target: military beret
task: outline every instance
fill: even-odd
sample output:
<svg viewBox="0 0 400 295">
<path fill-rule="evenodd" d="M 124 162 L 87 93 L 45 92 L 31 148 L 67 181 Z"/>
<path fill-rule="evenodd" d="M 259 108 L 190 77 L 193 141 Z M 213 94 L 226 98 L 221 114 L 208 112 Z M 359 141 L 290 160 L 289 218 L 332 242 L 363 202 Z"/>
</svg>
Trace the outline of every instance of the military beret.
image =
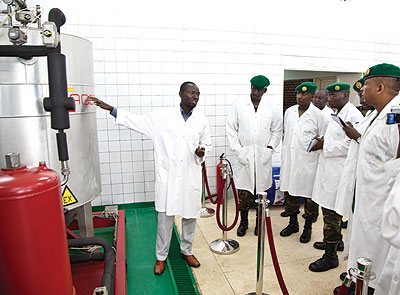
<svg viewBox="0 0 400 295">
<path fill-rule="evenodd" d="M 361 78 L 354 83 L 353 88 L 356 92 L 360 92 L 361 88 L 364 86 L 365 82 L 365 80 L 363 76 L 362 78 Z"/>
<path fill-rule="evenodd" d="M 326 88 L 329 93 L 336 92 L 345 91 L 349 91 L 350 89 L 350 85 L 346 83 L 342 82 L 337 82 L 327 86 Z"/>
<path fill-rule="evenodd" d="M 262 75 L 257 75 L 250 80 L 251 84 L 259 90 L 266 89 L 270 84 L 270 82 L 268 78 Z"/>
<path fill-rule="evenodd" d="M 368 69 L 364 72 L 364 79 L 368 79 L 374 77 L 395 77 L 400 78 L 400 68 L 394 65 L 385 63 L 375 65 Z"/>
<path fill-rule="evenodd" d="M 306 82 L 302 83 L 296 87 L 296 91 L 298 92 L 305 93 L 315 93 L 318 86 L 315 83 L 311 82 Z"/>
</svg>

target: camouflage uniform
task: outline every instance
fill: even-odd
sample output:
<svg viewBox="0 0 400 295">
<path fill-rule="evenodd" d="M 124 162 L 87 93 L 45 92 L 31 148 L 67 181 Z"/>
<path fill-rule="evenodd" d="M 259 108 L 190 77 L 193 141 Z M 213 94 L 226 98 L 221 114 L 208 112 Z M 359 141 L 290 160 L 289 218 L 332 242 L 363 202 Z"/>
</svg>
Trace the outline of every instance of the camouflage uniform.
<svg viewBox="0 0 400 295">
<path fill-rule="evenodd" d="M 239 210 L 249 210 L 250 208 L 250 206 L 255 199 L 255 197 L 253 194 L 246 190 L 242 190 L 238 189 L 239 206 Z"/>
<path fill-rule="evenodd" d="M 324 242 L 333 244 L 338 243 L 342 241 L 341 226 L 342 220 L 342 216 L 336 213 L 335 211 L 324 208 L 322 208 L 323 215 L 324 221 L 323 233 L 324 237 Z"/>
<path fill-rule="evenodd" d="M 294 214 L 298 214 L 300 206 L 300 197 L 291 196 L 288 192 L 284 192 L 285 198 L 285 212 L 286 212 L 290 215 Z M 318 216 L 318 212 L 319 206 L 309 198 L 303 198 L 305 199 L 305 203 L 304 208 L 306 218 L 315 218 L 315 220 Z"/>
</svg>

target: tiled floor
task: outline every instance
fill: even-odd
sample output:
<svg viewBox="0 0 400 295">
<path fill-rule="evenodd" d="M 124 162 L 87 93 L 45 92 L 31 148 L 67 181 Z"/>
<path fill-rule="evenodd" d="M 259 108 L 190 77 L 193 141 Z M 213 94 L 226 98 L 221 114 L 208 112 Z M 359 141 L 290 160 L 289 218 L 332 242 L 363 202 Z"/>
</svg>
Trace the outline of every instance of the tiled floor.
<svg viewBox="0 0 400 295">
<path fill-rule="evenodd" d="M 235 228 L 228 233 L 228 239 L 234 239 L 240 243 L 240 251 L 230 255 L 219 255 L 210 251 L 209 245 L 212 241 L 222 237 L 222 231 L 218 228 L 215 217 L 198 219 L 193 251 L 201 263 L 200 267 L 193 270 L 202 295 L 213 295 L 230 294 L 241 295 L 256 291 L 256 274 L 257 238 L 253 233 L 255 222 L 255 210 L 251 210 L 249 214 L 249 229 L 244 237 L 237 237 Z M 323 225 L 321 212 L 317 222 L 313 224 L 313 234 L 310 242 L 306 244 L 299 243 L 299 239 L 305 220 L 299 215 L 300 232 L 284 238 L 278 234 L 288 223 L 288 218 L 280 217 L 283 207 L 271 207 L 270 212 L 275 244 L 282 273 L 288 290 L 291 295 L 331 295 L 334 288 L 340 285 L 339 275 L 346 270 L 347 263 L 342 261 L 342 252 L 338 252 L 340 265 L 335 269 L 320 273 L 312 273 L 308 268 L 309 264 L 322 256 L 324 252 L 311 247 L 315 241 L 321 241 Z M 266 237 L 265 246 L 264 275 L 263 292 L 272 295 L 282 294 L 275 274 Z M 234 218 L 234 206 L 233 201 L 229 199 L 228 224 Z M 180 232 L 180 219 L 176 218 L 176 224 Z M 214 208 L 213 204 L 206 202 L 207 207 Z M 342 233 L 346 235 L 346 229 Z M 304 209 L 301 208 L 301 215 Z"/>
</svg>

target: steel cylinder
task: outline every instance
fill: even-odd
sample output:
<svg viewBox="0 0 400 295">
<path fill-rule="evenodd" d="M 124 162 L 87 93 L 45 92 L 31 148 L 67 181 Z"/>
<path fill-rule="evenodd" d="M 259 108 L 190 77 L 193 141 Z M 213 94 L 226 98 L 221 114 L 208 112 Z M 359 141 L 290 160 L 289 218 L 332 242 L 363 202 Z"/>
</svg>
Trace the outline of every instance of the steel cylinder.
<svg viewBox="0 0 400 295">
<path fill-rule="evenodd" d="M 61 200 L 61 193 L 59 176 L 56 172 L 50 169 L 43 162 L 37 167 L 23 167 L 11 169 L 0 169 L 0 231 L 1 235 L 0 242 L 0 284 L 1 294 L 14 295 L 26 294 L 33 295 L 53 294 L 62 295 L 74 295 L 66 235 L 65 222 Z"/>
</svg>

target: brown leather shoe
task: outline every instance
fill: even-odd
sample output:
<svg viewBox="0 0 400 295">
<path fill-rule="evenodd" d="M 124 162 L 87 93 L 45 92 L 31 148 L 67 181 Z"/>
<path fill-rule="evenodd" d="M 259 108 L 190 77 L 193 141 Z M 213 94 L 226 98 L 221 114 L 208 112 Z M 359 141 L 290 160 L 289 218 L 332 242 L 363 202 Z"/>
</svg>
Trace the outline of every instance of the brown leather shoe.
<svg viewBox="0 0 400 295">
<path fill-rule="evenodd" d="M 192 267 L 196 268 L 200 266 L 200 263 L 194 255 L 185 255 L 181 253 L 182 258 L 186 260 L 187 264 Z"/>
<path fill-rule="evenodd" d="M 157 260 L 154 267 L 154 271 L 155 275 L 160 275 L 164 272 L 165 268 L 165 261 L 163 261 Z"/>
</svg>

